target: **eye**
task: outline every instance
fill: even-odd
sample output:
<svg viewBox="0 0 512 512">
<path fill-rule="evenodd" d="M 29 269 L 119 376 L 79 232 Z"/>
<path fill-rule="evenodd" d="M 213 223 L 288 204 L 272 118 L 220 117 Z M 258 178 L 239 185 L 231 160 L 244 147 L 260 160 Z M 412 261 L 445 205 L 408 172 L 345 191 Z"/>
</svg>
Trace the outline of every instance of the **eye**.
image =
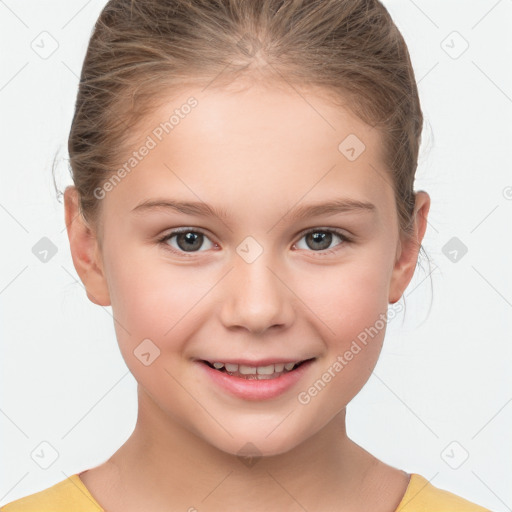
<svg viewBox="0 0 512 512">
<path fill-rule="evenodd" d="M 329 229 L 315 228 L 303 233 L 301 240 L 305 238 L 307 248 L 313 249 L 313 252 L 317 252 L 326 251 L 326 255 L 334 252 L 338 249 L 329 249 L 333 240 L 333 236 L 339 238 L 342 242 L 335 245 L 335 247 L 351 242 L 349 238 L 337 230 Z M 302 249 L 304 247 L 298 247 Z"/>
<path fill-rule="evenodd" d="M 186 256 L 192 255 L 186 253 L 192 253 L 203 252 L 199 250 L 203 245 L 206 239 L 210 245 L 207 249 L 216 246 L 202 231 L 190 228 L 182 228 L 173 231 L 160 238 L 158 242 L 171 252 Z M 312 249 L 312 252 L 318 252 L 322 254 L 329 254 L 338 251 L 336 247 L 350 242 L 349 237 L 334 229 L 328 229 L 316 228 L 303 233 L 301 240 L 305 239 L 307 248 Z M 333 241 L 333 235 L 341 240 L 341 243 L 336 244 L 334 249 L 329 249 Z M 300 250 L 304 247 L 298 247 Z M 296 244 L 298 246 L 300 242 Z"/>
<path fill-rule="evenodd" d="M 183 228 L 171 232 L 158 240 L 158 242 L 164 245 L 168 249 L 175 253 L 185 254 L 187 253 L 202 252 L 197 250 L 203 245 L 204 240 L 208 240 L 211 248 L 215 245 L 206 237 L 206 234 L 195 229 L 187 228 Z M 174 243 L 168 243 L 175 238 Z"/>
</svg>

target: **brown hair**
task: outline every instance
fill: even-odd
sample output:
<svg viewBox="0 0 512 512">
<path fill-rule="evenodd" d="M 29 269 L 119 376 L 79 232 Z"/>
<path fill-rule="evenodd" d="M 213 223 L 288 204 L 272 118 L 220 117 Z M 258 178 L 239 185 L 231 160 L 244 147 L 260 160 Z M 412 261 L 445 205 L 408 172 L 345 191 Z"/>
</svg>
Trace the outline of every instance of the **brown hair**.
<svg viewBox="0 0 512 512">
<path fill-rule="evenodd" d="M 401 234 L 411 234 L 415 199 L 413 187 L 423 122 L 417 88 L 408 50 L 404 40 L 385 7 L 377 0 L 110 0 L 100 14 L 90 39 L 82 70 L 68 145 L 73 180 L 79 194 L 81 213 L 87 221 L 96 222 L 101 202 L 93 193 L 115 170 L 127 149 L 135 125 L 166 95 L 188 84 L 222 86 L 241 75 L 253 77 L 255 69 L 262 77 L 275 81 L 278 76 L 290 84 L 320 86 L 365 122 L 379 130 L 383 141 L 384 163 L 390 173 L 380 173 L 393 186 Z"/>
</svg>

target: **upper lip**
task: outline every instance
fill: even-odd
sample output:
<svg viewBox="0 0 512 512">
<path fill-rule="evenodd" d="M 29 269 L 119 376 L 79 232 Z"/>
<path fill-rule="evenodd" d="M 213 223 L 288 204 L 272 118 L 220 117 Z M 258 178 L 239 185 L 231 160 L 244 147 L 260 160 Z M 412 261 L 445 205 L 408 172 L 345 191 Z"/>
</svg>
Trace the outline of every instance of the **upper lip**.
<svg viewBox="0 0 512 512">
<path fill-rule="evenodd" d="M 206 361 L 210 363 L 218 362 L 222 363 L 243 365 L 256 367 L 261 366 L 265 366 L 273 364 L 277 364 L 296 363 L 305 361 L 309 359 L 313 359 L 312 357 L 300 358 L 293 359 L 287 358 L 279 358 L 268 358 L 257 360 L 251 360 L 242 358 L 238 359 L 226 358 L 227 359 L 219 358 L 197 359 L 200 361 Z"/>
</svg>

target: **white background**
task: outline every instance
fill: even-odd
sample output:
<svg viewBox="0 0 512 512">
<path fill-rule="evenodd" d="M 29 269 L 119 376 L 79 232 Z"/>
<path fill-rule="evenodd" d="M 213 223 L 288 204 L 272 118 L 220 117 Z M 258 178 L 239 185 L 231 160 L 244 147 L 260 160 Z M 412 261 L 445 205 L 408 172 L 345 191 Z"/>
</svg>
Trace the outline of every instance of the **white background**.
<svg viewBox="0 0 512 512">
<path fill-rule="evenodd" d="M 388 0 L 384 2 L 408 44 L 416 74 L 425 120 L 424 134 L 415 188 L 428 191 L 433 201 L 424 246 L 433 264 L 423 260 L 405 294 L 407 312 L 390 322 L 381 358 L 367 385 L 348 406 L 347 425 L 349 437 L 389 465 L 424 476 L 434 484 L 498 512 L 512 510 L 512 337 L 512 230 L 511 120 L 512 116 L 512 1 Z M 51 173 L 52 159 L 58 151 L 58 189 L 71 183 L 67 169 L 67 142 L 80 70 L 92 27 L 105 1 L 33 0 L 0 0 L 0 34 L 1 42 L 0 91 L 2 158 L 1 166 L 0 213 L 3 239 L 0 282 L 1 330 L 1 384 L 0 427 L 3 441 L 0 456 L 0 505 L 40 490 L 106 460 L 129 437 L 136 420 L 136 385 L 117 348 L 111 310 L 90 303 L 72 264 L 64 221 L 63 205 L 56 200 Z M 55 52 L 44 60 L 30 47 L 45 30 L 59 43 Z M 57 253 L 44 264 L 32 253 L 32 247 L 44 236 L 56 245 Z M 443 246 L 455 236 L 469 249 L 456 263 L 443 254 Z M 49 443 L 59 456 L 47 470 L 40 467 L 30 455 L 35 451 L 51 458 L 51 448 L 41 442 Z M 463 37 L 470 47 L 455 59 L 463 47 Z"/>
</svg>

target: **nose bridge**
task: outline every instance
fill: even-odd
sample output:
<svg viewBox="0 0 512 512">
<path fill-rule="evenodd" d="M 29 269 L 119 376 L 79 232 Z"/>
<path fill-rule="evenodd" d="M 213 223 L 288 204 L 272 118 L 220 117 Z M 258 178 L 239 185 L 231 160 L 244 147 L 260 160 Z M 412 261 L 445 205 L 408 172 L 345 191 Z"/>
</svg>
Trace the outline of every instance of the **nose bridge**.
<svg viewBox="0 0 512 512">
<path fill-rule="evenodd" d="M 292 308 L 290 301 L 290 292 L 278 276 L 278 271 L 273 268 L 276 264 L 273 260 L 271 251 L 265 250 L 253 237 L 247 237 L 237 248 L 233 260 L 233 269 L 227 282 L 228 287 L 222 309 L 222 321 L 227 328 L 238 326 L 259 334 L 272 326 L 288 324 L 291 318 Z"/>
</svg>

